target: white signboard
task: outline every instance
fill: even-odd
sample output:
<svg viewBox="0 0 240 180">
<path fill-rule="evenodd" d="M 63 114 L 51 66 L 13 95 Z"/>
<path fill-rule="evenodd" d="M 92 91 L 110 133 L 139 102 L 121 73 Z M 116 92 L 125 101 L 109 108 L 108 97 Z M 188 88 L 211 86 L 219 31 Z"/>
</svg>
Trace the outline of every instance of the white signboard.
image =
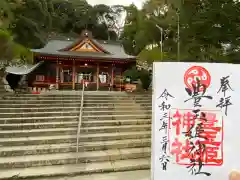
<svg viewBox="0 0 240 180">
<path fill-rule="evenodd" d="M 234 169 L 240 170 L 240 118 L 237 116 L 240 111 L 240 65 L 205 63 L 179 63 L 173 62 L 159 63 L 153 64 L 153 113 L 152 136 L 152 180 L 175 180 L 179 179 L 186 180 L 227 180 L 230 172 Z"/>
</svg>

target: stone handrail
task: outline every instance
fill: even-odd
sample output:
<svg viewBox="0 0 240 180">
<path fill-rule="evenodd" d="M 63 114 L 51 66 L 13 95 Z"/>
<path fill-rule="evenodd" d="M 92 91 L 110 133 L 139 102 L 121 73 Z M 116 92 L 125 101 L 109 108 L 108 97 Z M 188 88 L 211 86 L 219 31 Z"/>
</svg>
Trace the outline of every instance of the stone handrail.
<svg viewBox="0 0 240 180">
<path fill-rule="evenodd" d="M 83 107 L 84 95 L 85 83 L 83 80 L 83 83 L 81 95 L 81 102 L 79 115 L 78 124 L 77 136 L 77 140 L 75 141 L 77 141 L 76 146 L 76 153 L 80 152 L 79 151 L 79 139 L 81 127 L 82 121 Z M 78 161 L 78 155 L 76 158 L 76 164 Z"/>
</svg>

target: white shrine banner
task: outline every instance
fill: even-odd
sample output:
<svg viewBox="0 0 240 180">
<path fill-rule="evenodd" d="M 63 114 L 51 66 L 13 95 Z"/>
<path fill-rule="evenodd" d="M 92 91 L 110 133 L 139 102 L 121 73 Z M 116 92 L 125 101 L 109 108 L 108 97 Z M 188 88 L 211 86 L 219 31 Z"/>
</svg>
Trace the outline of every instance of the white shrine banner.
<svg viewBox="0 0 240 180">
<path fill-rule="evenodd" d="M 227 180 L 230 172 L 234 169 L 240 170 L 240 118 L 237 116 L 240 111 L 240 65 L 207 63 L 187 63 L 167 62 L 165 63 L 157 62 L 153 64 L 153 112 L 152 135 L 152 180 L 176 180 L 180 179 L 187 180 Z"/>
</svg>

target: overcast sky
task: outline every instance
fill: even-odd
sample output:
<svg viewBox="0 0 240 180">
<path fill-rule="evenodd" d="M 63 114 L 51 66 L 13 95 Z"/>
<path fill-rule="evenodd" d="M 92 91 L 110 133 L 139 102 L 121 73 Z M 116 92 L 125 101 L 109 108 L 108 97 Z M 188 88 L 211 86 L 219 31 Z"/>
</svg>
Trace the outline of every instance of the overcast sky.
<svg viewBox="0 0 240 180">
<path fill-rule="evenodd" d="M 114 5 L 128 5 L 132 3 L 133 3 L 139 8 L 141 8 L 143 3 L 146 0 L 87 0 L 89 4 L 93 5 L 98 4 Z"/>
</svg>

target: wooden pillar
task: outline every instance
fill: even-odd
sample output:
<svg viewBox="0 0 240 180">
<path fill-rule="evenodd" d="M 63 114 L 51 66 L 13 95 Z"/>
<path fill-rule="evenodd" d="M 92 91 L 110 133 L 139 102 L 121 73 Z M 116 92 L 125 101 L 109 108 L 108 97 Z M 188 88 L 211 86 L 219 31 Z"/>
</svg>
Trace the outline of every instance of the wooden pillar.
<svg viewBox="0 0 240 180">
<path fill-rule="evenodd" d="M 122 75 L 123 77 L 123 70 L 121 66 L 120 77 L 120 91 L 122 91 L 123 82 L 122 78 L 123 79 Z"/>
<path fill-rule="evenodd" d="M 114 81 L 114 64 L 112 64 L 112 68 L 111 77 L 112 75 L 111 79 L 111 83 L 112 87 L 111 88 L 113 87 Z"/>
<path fill-rule="evenodd" d="M 75 90 L 75 80 L 76 76 L 75 78 L 76 71 L 75 64 L 75 60 L 73 60 L 72 74 L 72 89 Z"/>
<path fill-rule="evenodd" d="M 96 73 L 97 77 L 97 92 L 99 89 L 99 63 L 97 63 L 97 75 Z"/>
<path fill-rule="evenodd" d="M 56 66 L 56 88 L 58 91 L 59 87 L 59 62 L 57 59 Z"/>
</svg>

